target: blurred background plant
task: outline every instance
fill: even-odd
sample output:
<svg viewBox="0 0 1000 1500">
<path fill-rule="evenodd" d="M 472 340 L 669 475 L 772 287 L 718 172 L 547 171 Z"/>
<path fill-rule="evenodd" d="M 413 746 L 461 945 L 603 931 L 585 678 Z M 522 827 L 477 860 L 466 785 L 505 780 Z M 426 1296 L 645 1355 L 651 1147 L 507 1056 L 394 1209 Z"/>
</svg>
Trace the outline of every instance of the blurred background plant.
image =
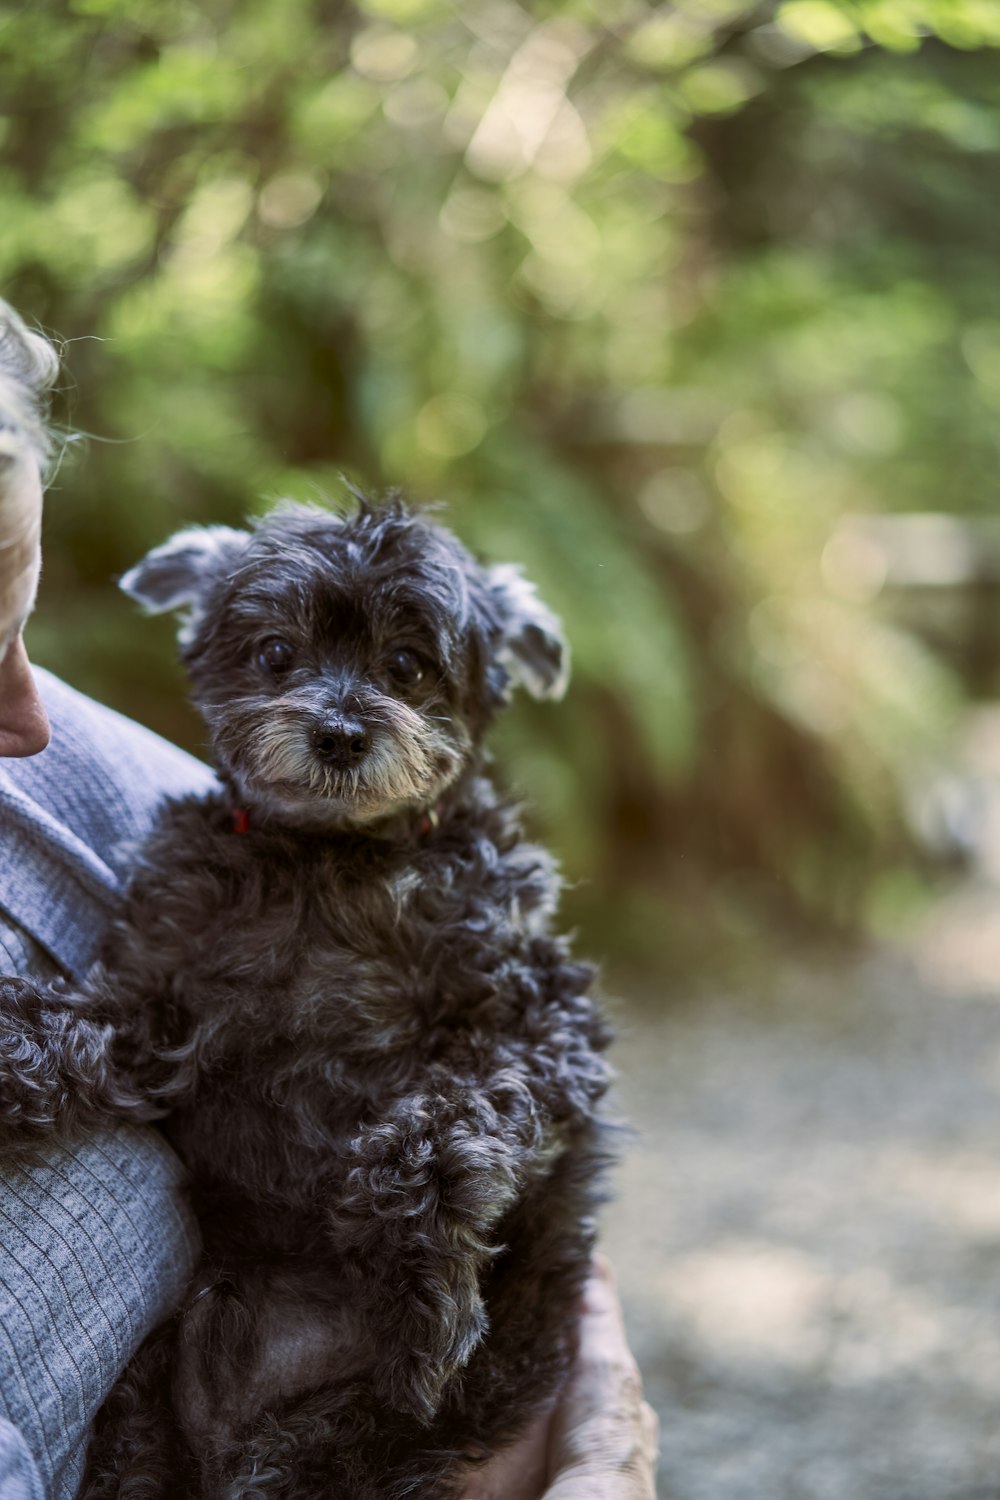
<svg viewBox="0 0 1000 1500">
<path fill-rule="evenodd" d="M 520 560 L 565 621 L 575 654 L 575 686 L 559 711 L 519 706 L 498 734 L 499 753 L 576 882 L 571 905 L 596 941 L 662 965 L 672 931 L 711 935 L 747 912 L 801 925 L 848 925 L 892 914 L 912 893 L 919 861 L 906 803 L 914 778 L 941 755 L 966 694 L 992 689 L 991 594 L 976 587 L 995 497 L 1000 393 L 999 7 L 990 0 L 583 0 L 527 6 L 508 0 L 35 0 L 0 7 L 0 291 L 68 344 L 60 421 L 74 433 L 49 500 L 42 607 L 30 630 L 33 655 L 79 686 L 198 749 L 166 622 L 139 626 L 108 580 L 182 522 L 236 521 L 276 496 L 340 497 L 342 471 L 371 489 L 400 484 L 417 500 L 444 499 L 458 533 L 490 557 Z M 893 515 L 932 512 L 934 525 L 903 546 Z"/>
</svg>

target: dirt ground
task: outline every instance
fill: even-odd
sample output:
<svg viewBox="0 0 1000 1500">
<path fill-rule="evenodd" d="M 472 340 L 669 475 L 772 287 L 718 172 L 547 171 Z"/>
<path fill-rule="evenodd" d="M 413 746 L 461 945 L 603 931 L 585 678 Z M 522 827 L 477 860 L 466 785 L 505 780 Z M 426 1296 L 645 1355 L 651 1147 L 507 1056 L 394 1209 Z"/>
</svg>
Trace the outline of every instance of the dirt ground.
<svg viewBox="0 0 1000 1500">
<path fill-rule="evenodd" d="M 661 1423 L 660 1500 L 1000 1500 L 1000 886 L 984 875 L 938 903 L 913 936 L 850 961 L 799 962 L 730 989 L 696 981 L 661 1005 L 621 1010 L 620 1101 L 636 1131 L 619 1176 L 619 1196 L 603 1237 L 619 1273 L 631 1338 Z"/>
</svg>

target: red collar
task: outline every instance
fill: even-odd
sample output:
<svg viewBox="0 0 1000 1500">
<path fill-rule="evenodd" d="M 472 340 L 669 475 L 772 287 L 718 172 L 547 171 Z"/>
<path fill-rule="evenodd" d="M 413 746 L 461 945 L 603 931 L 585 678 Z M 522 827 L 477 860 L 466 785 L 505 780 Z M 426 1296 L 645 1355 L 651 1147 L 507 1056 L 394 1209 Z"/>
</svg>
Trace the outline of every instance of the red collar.
<svg viewBox="0 0 1000 1500">
<path fill-rule="evenodd" d="M 443 810 L 443 803 L 439 802 L 421 815 L 416 825 L 416 837 L 427 837 L 439 827 Z M 234 807 L 231 811 L 232 830 L 238 834 L 245 834 L 251 831 L 250 813 L 245 807 Z"/>
<path fill-rule="evenodd" d="M 417 832 L 419 836 L 424 837 L 435 831 L 440 824 L 443 804 L 439 802 L 433 807 L 428 809 L 421 817 L 417 825 Z"/>
</svg>

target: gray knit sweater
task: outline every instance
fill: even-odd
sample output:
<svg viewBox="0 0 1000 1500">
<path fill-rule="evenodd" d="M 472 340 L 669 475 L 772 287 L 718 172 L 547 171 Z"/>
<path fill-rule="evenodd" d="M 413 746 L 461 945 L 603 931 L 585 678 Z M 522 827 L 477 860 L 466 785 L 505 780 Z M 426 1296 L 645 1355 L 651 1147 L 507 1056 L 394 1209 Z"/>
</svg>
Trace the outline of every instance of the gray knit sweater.
<svg viewBox="0 0 1000 1500">
<path fill-rule="evenodd" d="M 14 1166 L 0 1164 L 0 1500 L 70 1500 L 78 1488 L 93 1416 L 137 1345 L 176 1302 L 192 1269 L 198 1238 L 181 1190 L 181 1165 L 154 1129 L 117 1126 L 102 1130 L 66 1148 L 48 1148 Z M 0 971 L 38 977 L 83 974 L 95 956 L 102 931 L 118 900 L 130 846 L 147 834 L 161 796 L 208 789 L 213 779 L 206 767 L 147 731 L 38 670 L 37 676 L 53 727 L 52 744 L 36 758 L 0 761 Z"/>
</svg>

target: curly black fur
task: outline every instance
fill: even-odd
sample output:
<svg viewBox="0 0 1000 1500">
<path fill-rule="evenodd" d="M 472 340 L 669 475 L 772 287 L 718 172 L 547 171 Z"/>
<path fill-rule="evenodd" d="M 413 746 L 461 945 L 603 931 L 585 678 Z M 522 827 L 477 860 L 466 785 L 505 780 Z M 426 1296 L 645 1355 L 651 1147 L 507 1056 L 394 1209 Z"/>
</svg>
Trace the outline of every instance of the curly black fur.
<svg viewBox="0 0 1000 1500">
<path fill-rule="evenodd" d="M 571 1358 L 577 1299 L 590 1257 L 607 1133 L 597 1109 L 608 1084 L 605 1024 L 589 991 L 593 975 L 549 929 L 558 886 L 550 856 L 524 842 L 516 815 L 487 778 L 481 735 L 516 681 L 545 696 L 561 689 L 565 655 L 555 622 L 512 569 L 481 569 L 448 533 L 395 502 L 347 517 L 286 505 L 247 533 L 214 528 L 180 534 L 127 575 L 123 585 L 150 607 L 182 609 L 184 656 L 209 727 L 225 790 L 171 804 L 138 859 L 124 909 L 80 994 L 3 980 L 0 995 L 0 1137 L 12 1145 L 110 1114 L 166 1119 L 166 1130 L 189 1168 L 205 1257 L 185 1309 L 141 1350 L 101 1415 L 85 1492 L 93 1500 L 266 1497 L 270 1500 L 442 1500 L 455 1494 L 457 1466 L 482 1459 L 516 1434 L 557 1386 Z"/>
</svg>

